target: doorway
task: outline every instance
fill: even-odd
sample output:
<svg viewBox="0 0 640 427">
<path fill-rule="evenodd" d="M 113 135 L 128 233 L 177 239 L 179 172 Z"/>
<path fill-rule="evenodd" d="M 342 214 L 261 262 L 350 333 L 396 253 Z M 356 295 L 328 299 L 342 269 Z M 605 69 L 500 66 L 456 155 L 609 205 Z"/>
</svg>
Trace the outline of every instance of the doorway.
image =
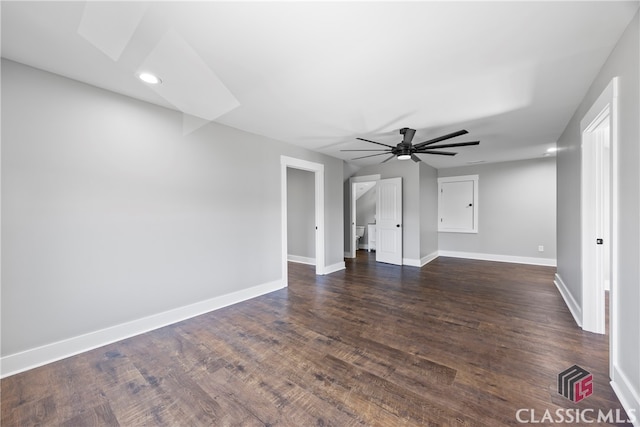
<svg viewBox="0 0 640 427">
<path fill-rule="evenodd" d="M 351 212 L 349 224 L 349 235 L 350 243 L 349 258 L 355 258 L 359 243 L 357 237 L 357 230 L 356 228 L 358 224 L 357 210 L 358 190 L 358 185 L 362 183 L 369 183 L 376 182 L 381 178 L 379 174 L 372 175 L 353 177 L 349 178 L 350 200 L 350 210 Z M 368 224 L 361 224 L 366 226 Z"/>
<path fill-rule="evenodd" d="M 315 206 L 314 173 L 310 171 L 287 167 L 287 235 L 288 261 L 311 265 L 315 266 L 316 262 L 315 255 Z"/>
<path fill-rule="evenodd" d="M 377 181 L 364 182 L 354 183 L 352 190 L 355 194 L 356 201 L 355 206 L 355 223 L 356 237 L 355 242 L 356 250 L 363 249 L 370 251 L 375 250 L 376 207 L 377 205 L 377 194 L 376 187 Z"/>
<path fill-rule="evenodd" d="M 606 333 L 605 309 L 606 299 L 605 291 L 609 288 L 610 348 L 610 371 L 613 372 L 614 352 L 617 339 L 617 325 L 616 318 L 617 308 L 616 293 L 617 267 L 617 187 L 617 94 L 618 80 L 614 78 L 593 105 L 581 121 L 582 148 L 581 205 L 582 249 L 582 326 L 584 330 L 600 334 Z"/>
<path fill-rule="evenodd" d="M 286 156 L 281 156 L 281 213 L 282 221 L 281 225 L 282 271 L 283 286 L 288 286 L 288 217 L 287 213 L 288 209 L 288 168 L 312 172 L 314 176 L 314 198 L 315 206 L 314 210 L 315 228 L 315 266 L 316 274 L 320 275 L 324 274 L 325 268 L 325 241 L 324 232 L 325 228 L 324 217 L 324 165 Z"/>
<path fill-rule="evenodd" d="M 357 228 L 358 224 L 357 211 L 357 184 L 376 181 L 375 224 L 375 235 L 376 261 L 398 265 L 403 265 L 402 251 L 403 247 L 402 202 L 402 178 L 395 178 L 381 179 L 380 175 L 369 175 L 350 178 L 350 226 L 349 234 L 350 240 L 350 257 L 355 259 L 357 247 Z"/>
</svg>

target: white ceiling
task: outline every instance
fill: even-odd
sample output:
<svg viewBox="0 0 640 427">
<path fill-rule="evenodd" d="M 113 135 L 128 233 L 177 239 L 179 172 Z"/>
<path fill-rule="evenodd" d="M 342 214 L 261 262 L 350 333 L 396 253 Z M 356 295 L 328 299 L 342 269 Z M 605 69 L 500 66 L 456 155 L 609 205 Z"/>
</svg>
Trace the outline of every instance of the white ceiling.
<svg viewBox="0 0 640 427">
<path fill-rule="evenodd" d="M 380 148 L 354 139 L 362 137 L 394 145 L 401 140 L 398 130 L 403 127 L 417 128 L 414 143 L 465 128 L 470 134 L 447 142 L 481 141 L 480 146 L 458 148 L 456 157 L 422 155 L 424 161 L 439 169 L 481 161 L 491 162 L 539 157 L 557 140 L 603 63 L 638 8 L 638 1 L 534 2 L 196 2 L 2 2 L 2 56 L 90 84 L 187 113 L 184 124 L 190 130 L 210 120 L 345 159 L 358 155 L 338 150 Z M 164 82 L 153 88 L 136 79 L 137 71 L 154 71 Z M 381 161 L 385 156 L 352 162 L 360 166 Z"/>
</svg>

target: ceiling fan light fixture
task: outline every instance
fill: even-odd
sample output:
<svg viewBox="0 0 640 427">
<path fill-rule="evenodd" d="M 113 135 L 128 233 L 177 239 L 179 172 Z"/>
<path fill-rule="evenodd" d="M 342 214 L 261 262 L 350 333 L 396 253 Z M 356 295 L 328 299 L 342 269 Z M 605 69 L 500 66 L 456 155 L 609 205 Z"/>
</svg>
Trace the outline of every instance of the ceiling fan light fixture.
<svg viewBox="0 0 640 427">
<path fill-rule="evenodd" d="M 411 159 L 412 155 L 412 153 L 411 146 L 407 146 L 402 143 L 399 143 L 397 147 L 395 153 L 397 155 L 397 159 L 400 160 L 407 160 Z"/>
</svg>

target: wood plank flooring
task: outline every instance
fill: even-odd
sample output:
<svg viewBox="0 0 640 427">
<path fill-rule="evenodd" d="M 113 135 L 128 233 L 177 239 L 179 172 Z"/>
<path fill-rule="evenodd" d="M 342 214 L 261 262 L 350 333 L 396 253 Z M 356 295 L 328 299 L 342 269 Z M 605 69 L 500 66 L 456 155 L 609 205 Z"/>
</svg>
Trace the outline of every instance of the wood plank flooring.
<svg viewBox="0 0 640 427">
<path fill-rule="evenodd" d="M 439 258 L 421 269 L 374 263 L 373 255 L 359 250 L 356 260 L 347 260 L 347 270 L 317 278 L 311 265 L 290 264 L 289 288 L 1 380 L 1 425 L 128 426 L 409 426 L 413 425 L 478 426 L 518 425 L 515 412 L 524 407 L 521 418 L 537 418 L 561 408 L 602 410 L 607 412 L 621 407 L 608 382 L 607 337 L 586 333 L 577 328 L 553 283 L 554 268 L 445 258 Z M 557 374 L 575 363 L 594 374 L 594 394 L 576 404 L 557 394 Z"/>
</svg>

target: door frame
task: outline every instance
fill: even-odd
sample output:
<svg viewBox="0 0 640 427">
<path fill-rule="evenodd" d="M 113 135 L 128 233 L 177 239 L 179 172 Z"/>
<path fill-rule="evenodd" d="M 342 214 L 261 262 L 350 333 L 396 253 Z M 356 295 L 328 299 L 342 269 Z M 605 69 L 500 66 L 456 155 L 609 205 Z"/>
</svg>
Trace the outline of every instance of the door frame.
<svg viewBox="0 0 640 427">
<path fill-rule="evenodd" d="M 605 299 L 604 288 L 595 283 L 593 271 L 595 262 L 595 243 L 593 239 L 595 232 L 595 219 L 591 210 L 596 204 L 596 196 L 592 186 L 597 166 L 601 167 L 601 157 L 593 150 L 596 137 L 594 131 L 602 121 L 609 120 L 610 166 L 609 170 L 610 186 L 610 226 L 610 299 L 609 303 L 610 335 L 609 339 L 610 363 L 610 375 L 613 375 L 613 368 L 616 361 L 616 347 L 618 340 L 618 323 L 615 318 L 618 308 L 617 298 L 618 270 L 618 252 L 617 245 L 619 233 L 618 226 L 619 186 L 617 173 L 618 165 L 618 78 L 614 77 L 580 122 L 581 141 L 581 225 L 582 317 L 582 326 L 585 330 L 597 333 L 605 333 L 605 320 L 604 315 Z"/>
<path fill-rule="evenodd" d="M 282 265 L 282 278 L 284 286 L 288 286 L 288 229 L 287 206 L 288 189 L 287 188 L 287 168 L 291 168 L 314 172 L 315 210 L 315 222 L 316 226 L 315 241 L 316 274 L 321 275 L 325 274 L 325 245 L 324 194 L 324 165 L 296 158 L 281 155 L 281 216 L 282 220 L 281 231 Z"/>
<path fill-rule="evenodd" d="M 354 184 L 362 182 L 376 182 L 381 179 L 381 174 L 373 174 L 375 175 L 357 176 L 349 178 L 350 204 L 350 226 L 349 224 L 350 245 L 349 258 L 356 258 L 356 212 L 356 193 L 354 190 Z"/>
</svg>

